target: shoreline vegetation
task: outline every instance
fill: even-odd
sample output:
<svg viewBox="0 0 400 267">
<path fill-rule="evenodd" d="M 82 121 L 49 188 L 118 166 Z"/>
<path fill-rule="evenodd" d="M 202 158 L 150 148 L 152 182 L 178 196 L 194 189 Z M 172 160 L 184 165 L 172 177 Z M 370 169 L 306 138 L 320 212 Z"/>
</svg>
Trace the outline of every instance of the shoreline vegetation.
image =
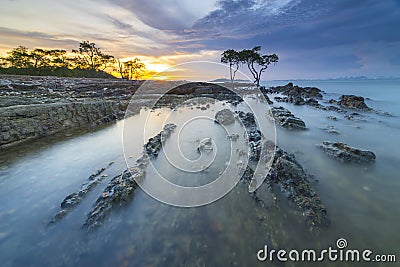
<svg viewBox="0 0 400 267">
<path fill-rule="evenodd" d="M 48 49 L 36 48 L 31 50 L 24 46 L 20 46 L 7 52 L 7 56 L 0 58 L 0 74 L 13 75 L 47 76 L 87 78 L 104 78 L 113 79 L 118 78 L 112 74 L 117 73 L 121 79 L 140 79 L 146 73 L 146 66 L 139 58 L 127 59 L 123 60 L 105 53 L 92 42 L 88 41 L 82 41 L 79 45 L 78 49 L 74 49 L 69 52 L 62 49 Z"/>
</svg>

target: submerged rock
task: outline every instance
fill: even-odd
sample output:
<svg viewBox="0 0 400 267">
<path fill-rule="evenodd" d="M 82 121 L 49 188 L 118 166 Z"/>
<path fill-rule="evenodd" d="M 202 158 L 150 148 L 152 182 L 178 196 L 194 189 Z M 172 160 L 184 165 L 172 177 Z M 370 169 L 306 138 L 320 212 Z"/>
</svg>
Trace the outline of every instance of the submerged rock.
<svg viewBox="0 0 400 267">
<path fill-rule="evenodd" d="M 229 125 L 234 123 L 235 122 L 235 118 L 233 112 L 229 109 L 224 109 L 219 111 L 218 111 L 215 116 L 215 121 L 223 125 Z"/>
<path fill-rule="evenodd" d="M 278 124 L 285 128 L 292 129 L 296 129 L 303 130 L 307 129 L 305 123 L 301 119 L 296 117 L 288 110 L 282 107 L 274 107 L 270 109 L 269 114 L 272 118 L 273 117 Z"/>
<path fill-rule="evenodd" d="M 113 208 L 120 206 L 127 202 L 136 188 L 138 187 L 138 183 L 145 176 L 145 169 L 148 163 L 150 157 L 157 157 L 159 151 L 167 138 L 171 135 L 172 131 L 176 128 L 176 124 L 166 124 L 161 132 L 157 135 L 149 140 L 144 146 L 143 153 L 134 166 L 125 170 L 120 174 L 112 178 L 103 192 L 98 198 L 94 207 L 89 214 L 84 224 L 85 227 L 90 230 L 95 228 L 101 225 Z M 65 216 L 64 212 L 62 211 L 54 217 L 58 220 Z M 67 197 L 66 207 L 70 207 L 70 200 L 75 198 Z"/>
<path fill-rule="evenodd" d="M 261 151 L 263 143 L 263 138 L 261 132 L 258 130 L 253 130 L 248 132 L 248 142 L 250 150 L 249 159 L 249 160 L 253 161 L 257 161 L 260 159 Z"/>
<path fill-rule="evenodd" d="M 292 82 L 290 82 L 284 86 L 280 86 L 274 87 L 269 88 L 269 92 L 274 93 L 280 93 L 287 96 L 293 97 L 298 99 L 302 98 L 303 99 L 315 98 L 316 99 L 322 99 L 322 93 L 323 91 L 315 87 L 300 87 L 296 85 L 295 84 L 294 86 Z"/>
<path fill-rule="evenodd" d="M 200 152 L 208 152 L 213 150 L 213 148 L 212 139 L 210 138 L 206 138 L 202 140 L 201 140 L 197 149 Z"/>
<path fill-rule="evenodd" d="M 232 141 L 237 141 L 239 139 L 239 135 L 237 134 L 230 134 L 232 135 L 228 135 L 228 139 Z"/>
<path fill-rule="evenodd" d="M 340 142 L 336 142 L 324 141 L 322 144 L 316 145 L 320 148 L 327 154 L 332 157 L 343 162 L 363 163 L 367 163 L 375 161 L 376 157 L 374 153 L 370 151 L 366 150 L 362 150 L 357 148 L 351 147 L 345 144 Z"/>
<path fill-rule="evenodd" d="M 364 98 L 360 96 L 350 95 L 342 95 L 339 102 L 336 102 L 342 107 L 343 107 L 351 109 L 355 109 L 367 111 L 373 110 L 365 104 L 364 99 Z"/>
<path fill-rule="evenodd" d="M 101 225 L 111 211 L 115 206 L 119 206 L 125 203 L 129 200 L 131 195 L 138 186 L 137 182 L 145 176 L 144 167 L 135 167 L 125 170 L 122 174 L 118 175 L 113 178 L 105 189 L 102 194 L 97 200 L 95 206 L 89 214 L 84 224 L 84 226 L 91 230 Z"/>
<path fill-rule="evenodd" d="M 338 118 L 336 116 L 328 115 L 326 118 L 333 121 L 338 121 Z"/>
<path fill-rule="evenodd" d="M 254 114 L 250 112 L 244 113 L 246 112 L 240 111 L 237 112 L 240 120 L 246 128 L 246 129 L 251 130 L 253 130 L 257 128 L 257 125 Z"/>
<path fill-rule="evenodd" d="M 328 133 L 335 134 L 340 134 L 340 133 L 335 127 L 331 125 L 328 125 L 323 128 L 321 129 Z"/>
<path fill-rule="evenodd" d="M 282 192 L 301 209 L 308 222 L 311 226 L 327 226 L 330 222 L 327 215 L 327 211 L 320 198 L 310 185 L 311 181 L 311 178 L 297 161 L 293 154 L 289 154 L 278 147 L 276 147 L 275 156 L 270 173 L 268 174 L 267 178 L 270 183 L 279 185 Z"/>
<path fill-rule="evenodd" d="M 97 185 L 107 176 L 101 175 L 101 174 L 115 162 L 110 162 L 107 167 L 101 168 L 91 175 L 89 177 L 81 186 L 80 190 L 71 194 L 64 198 L 60 205 L 62 210 L 57 213 L 51 220 L 50 223 L 55 223 L 67 215 L 73 207 L 80 203 L 83 198 Z"/>
<path fill-rule="evenodd" d="M 326 226 L 330 224 L 326 209 L 317 193 L 311 188 L 312 177 L 308 175 L 301 165 L 297 161 L 294 155 L 286 152 L 279 148 L 271 141 L 267 141 L 265 144 L 266 153 L 274 157 L 273 160 L 270 171 L 267 176 L 265 181 L 269 186 L 273 187 L 274 185 L 278 186 L 282 193 L 300 209 L 305 217 L 307 222 L 312 226 Z M 241 179 L 250 185 L 253 180 L 254 170 L 247 165 Z M 256 191 L 252 194 L 256 197 Z"/>
<path fill-rule="evenodd" d="M 273 101 L 270 100 L 269 95 L 268 97 L 269 90 L 264 87 L 266 86 L 263 86 L 259 87 L 259 88 L 261 92 L 265 98 L 265 99 L 269 105 L 273 104 Z"/>
<path fill-rule="evenodd" d="M 154 137 L 149 139 L 148 141 L 144 146 L 144 154 L 152 158 L 157 157 L 160 150 L 166 139 L 172 132 L 176 127 L 176 125 L 171 123 L 170 124 L 166 124 L 161 132 Z"/>
<path fill-rule="evenodd" d="M 347 114 L 343 117 L 351 121 L 357 122 L 366 121 L 365 116 L 364 116 L 361 114 L 353 112 L 354 113 Z"/>
</svg>

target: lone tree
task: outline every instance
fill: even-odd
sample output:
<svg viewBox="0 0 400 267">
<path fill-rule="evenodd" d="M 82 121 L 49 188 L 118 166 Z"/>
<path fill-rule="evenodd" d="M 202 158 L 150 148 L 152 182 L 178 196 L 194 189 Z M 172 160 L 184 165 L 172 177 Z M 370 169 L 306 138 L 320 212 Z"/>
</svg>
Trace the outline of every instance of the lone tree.
<svg viewBox="0 0 400 267">
<path fill-rule="evenodd" d="M 235 78 L 236 73 L 240 66 L 241 61 L 240 58 L 240 54 L 239 52 L 232 49 L 230 49 L 225 51 L 224 51 L 221 56 L 221 62 L 224 63 L 229 64 L 230 70 L 230 78 L 232 82 Z"/>
<path fill-rule="evenodd" d="M 224 51 L 221 58 L 221 62 L 230 64 L 231 76 L 232 81 L 236 72 L 240 65 L 241 64 L 245 64 L 248 68 L 254 79 L 254 83 L 259 86 L 262 74 L 269 66 L 272 63 L 277 63 L 279 59 L 278 55 L 274 54 L 268 55 L 261 55 L 261 46 L 256 46 L 252 49 L 245 49 L 238 52 L 232 49 Z M 232 66 L 236 67 L 232 76 Z"/>
<path fill-rule="evenodd" d="M 99 48 L 95 46 L 95 44 L 88 41 L 84 41 L 80 43 L 78 50 L 72 50 L 72 52 L 78 54 L 75 64 L 79 67 L 83 69 L 90 69 L 96 71 L 102 71 L 112 64 L 114 63 L 114 57 L 110 55 L 104 54 Z"/>
</svg>

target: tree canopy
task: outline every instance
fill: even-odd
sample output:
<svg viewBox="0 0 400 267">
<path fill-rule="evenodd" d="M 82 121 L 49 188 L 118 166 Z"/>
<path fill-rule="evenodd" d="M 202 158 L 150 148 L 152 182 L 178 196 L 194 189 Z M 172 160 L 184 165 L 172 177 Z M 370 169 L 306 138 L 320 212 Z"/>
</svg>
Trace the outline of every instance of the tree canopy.
<svg viewBox="0 0 400 267">
<path fill-rule="evenodd" d="M 130 60 L 123 62 L 119 59 L 117 59 L 117 67 L 116 69 L 119 73 L 122 79 L 139 79 L 143 76 L 145 68 L 145 64 L 141 62 L 141 60 L 137 57 L 132 60 Z"/>
<path fill-rule="evenodd" d="M 240 51 L 236 51 L 231 49 L 224 51 L 221 55 L 221 63 L 228 63 L 230 67 L 230 76 L 232 81 L 234 80 L 235 74 L 241 65 L 246 65 L 248 68 L 253 78 L 256 85 L 259 86 L 262 74 L 269 66 L 270 64 L 279 62 L 279 58 L 277 54 L 261 54 L 261 46 L 256 46 L 251 49 L 244 49 Z"/>
<path fill-rule="evenodd" d="M 121 60 L 115 60 L 114 56 L 104 53 L 95 43 L 88 41 L 81 41 L 79 45 L 78 49 L 73 49 L 70 54 L 66 50 L 58 49 L 49 49 L 37 48 L 30 50 L 22 45 L 7 52 L 7 57 L 0 57 L 0 73 L 6 74 L 27 75 L 47 75 L 73 77 L 98 77 L 109 78 L 113 77 L 110 73 L 116 69 L 115 65 L 121 64 Z M 127 61 L 122 64 L 121 77 L 127 79 L 139 79 L 145 70 L 145 64 L 141 62 L 139 58 L 134 58 L 136 59 Z"/>
<path fill-rule="evenodd" d="M 78 54 L 75 58 L 75 62 L 80 68 L 85 69 L 90 69 L 96 71 L 100 70 L 102 71 L 112 64 L 114 63 L 114 58 L 112 55 L 108 55 L 103 53 L 100 48 L 96 47 L 95 43 L 93 43 L 88 41 L 84 41 L 80 43 L 78 50 L 72 50 L 72 52 Z"/>
<path fill-rule="evenodd" d="M 240 66 L 241 61 L 239 52 L 232 49 L 230 49 L 225 51 L 224 51 L 221 56 L 221 62 L 229 64 L 230 68 L 230 79 L 232 80 L 236 79 L 235 78 L 236 73 Z"/>
</svg>

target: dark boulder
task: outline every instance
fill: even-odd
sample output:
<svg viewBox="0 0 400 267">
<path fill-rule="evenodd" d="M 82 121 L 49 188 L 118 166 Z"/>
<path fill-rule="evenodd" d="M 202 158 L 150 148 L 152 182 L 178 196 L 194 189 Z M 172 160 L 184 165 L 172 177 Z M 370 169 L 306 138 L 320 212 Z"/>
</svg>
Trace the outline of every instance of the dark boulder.
<svg viewBox="0 0 400 267">
<path fill-rule="evenodd" d="M 268 91 L 271 93 L 279 93 L 288 96 L 296 97 L 300 97 L 306 99 L 313 98 L 317 99 L 321 99 L 323 98 L 322 93 L 323 91 L 315 87 L 300 87 L 290 82 L 290 83 L 287 84 L 283 86 L 271 87 Z"/>
<path fill-rule="evenodd" d="M 373 152 L 366 150 L 362 150 L 357 148 L 351 147 L 345 144 L 340 142 L 336 142 L 324 141 L 322 144 L 316 145 L 320 148 L 327 154 L 332 157 L 338 160 L 343 162 L 354 163 L 365 163 L 374 162 L 376 158 L 375 154 Z"/>
<path fill-rule="evenodd" d="M 233 112 L 229 109 L 224 109 L 219 111 L 218 111 L 215 116 L 215 121 L 223 125 L 229 125 L 234 123 L 235 122 L 235 118 Z"/>
<path fill-rule="evenodd" d="M 344 108 L 363 110 L 368 111 L 373 110 L 367 106 L 364 101 L 364 98 L 360 96 L 350 95 L 342 95 L 339 102 L 337 103 L 342 107 L 346 107 Z"/>
<path fill-rule="evenodd" d="M 274 108 L 270 109 L 269 114 L 278 124 L 285 128 L 292 129 L 297 129 L 302 130 L 306 129 L 306 127 L 305 123 L 301 119 L 296 117 L 288 110 L 282 107 L 272 107 Z"/>
</svg>

